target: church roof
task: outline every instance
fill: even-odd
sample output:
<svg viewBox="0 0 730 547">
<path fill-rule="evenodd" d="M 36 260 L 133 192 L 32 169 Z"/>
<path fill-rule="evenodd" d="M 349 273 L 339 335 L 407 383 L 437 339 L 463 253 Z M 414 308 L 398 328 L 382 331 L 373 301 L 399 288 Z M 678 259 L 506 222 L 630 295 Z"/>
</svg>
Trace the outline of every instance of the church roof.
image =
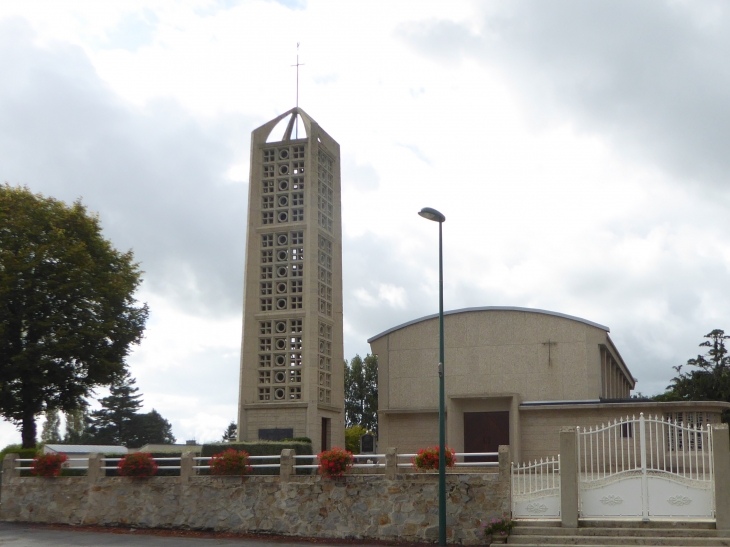
<svg viewBox="0 0 730 547">
<path fill-rule="evenodd" d="M 539 309 L 519 307 L 501 306 L 486 306 L 480 307 L 463 308 L 455 310 L 445 311 L 443 316 L 465 313 L 485 311 L 512 311 L 544 314 L 580 322 L 605 331 L 610 332 L 609 327 L 578 317 L 557 312 Z M 438 314 L 432 314 L 416 319 L 412 320 L 391 328 L 376 335 L 366 341 L 370 343 L 386 335 L 405 327 L 431 319 L 438 318 Z"/>
</svg>

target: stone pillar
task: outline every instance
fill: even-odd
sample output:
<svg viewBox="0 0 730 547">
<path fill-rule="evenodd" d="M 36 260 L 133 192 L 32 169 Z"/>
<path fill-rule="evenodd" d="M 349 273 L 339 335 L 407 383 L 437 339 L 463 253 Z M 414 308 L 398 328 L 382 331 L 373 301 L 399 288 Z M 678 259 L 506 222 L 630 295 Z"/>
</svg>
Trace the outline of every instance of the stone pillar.
<svg viewBox="0 0 730 547">
<path fill-rule="evenodd" d="M 9 453 L 5 455 L 2 465 L 2 477 L 4 481 L 8 481 L 16 477 L 20 477 L 20 470 L 14 469 L 19 465 L 16 461 L 19 457 L 19 455 L 15 453 Z"/>
<path fill-rule="evenodd" d="M 105 476 L 105 470 L 101 470 L 104 455 L 100 453 L 93 453 L 89 455 L 87 474 L 87 478 L 88 482 L 93 484 L 100 478 Z"/>
<path fill-rule="evenodd" d="M 578 473 L 577 450 L 577 435 L 575 427 L 561 427 L 560 432 L 560 469 L 561 491 L 561 513 L 562 527 L 569 528 L 577 528 L 578 524 Z"/>
<path fill-rule="evenodd" d="M 194 475 L 195 471 L 193 468 L 195 461 L 193 452 L 186 452 L 182 454 L 180 461 L 180 483 L 185 484 L 189 481 L 190 477 Z"/>
<path fill-rule="evenodd" d="M 295 475 L 295 471 L 294 467 L 295 463 L 295 449 L 283 449 L 281 453 L 280 460 L 280 482 L 284 482 L 290 480 L 291 476 Z"/>
<path fill-rule="evenodd" d="M 730 531 L 730 436 L 727 424 L 712 425 L 712 444 L 714 463 L 715 498 L 716 518 L 716 530 Z"/>
<path fill-rule="evenodd" d="M 395 480 L 398 469 L 397 466 L 397 448 L 391 447 L 386 449 L 385 454 L 385 478 L 388 480 Z"/>
</svg>

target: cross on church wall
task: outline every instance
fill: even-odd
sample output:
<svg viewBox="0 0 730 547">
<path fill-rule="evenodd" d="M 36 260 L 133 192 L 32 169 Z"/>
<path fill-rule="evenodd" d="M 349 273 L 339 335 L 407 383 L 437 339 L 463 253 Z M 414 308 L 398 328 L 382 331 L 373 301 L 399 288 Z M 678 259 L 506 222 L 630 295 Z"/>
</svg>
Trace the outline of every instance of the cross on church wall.
<svg viewBox="0 0 730 547">
<path fill-rule="evenodd" d="M 547 345 L 548 349 L 548 364 L 550 367 L 552 363 L 551 360 L 551 348 L 553 345 L 557 345 L 557 342 L 551 341 L 550 338 L 547 342 L 543 342 L 543 345 Z"/>
</svg>

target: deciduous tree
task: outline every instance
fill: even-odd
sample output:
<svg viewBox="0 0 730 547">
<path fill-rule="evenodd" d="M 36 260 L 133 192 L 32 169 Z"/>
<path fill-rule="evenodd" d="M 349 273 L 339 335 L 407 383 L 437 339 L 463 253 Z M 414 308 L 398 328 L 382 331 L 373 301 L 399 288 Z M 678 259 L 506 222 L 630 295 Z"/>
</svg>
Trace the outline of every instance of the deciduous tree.
<svg viewBox="0 0 730 547">
<path fill-rule="evenodd" d="M 70 206 L 54 199 L 33 194 L 28 188 L 0 185 L 0 414 L 21 428 L 23 447 L 36 446 L 36 416 L 53 409 L 71 411 L 81 408 L 94 387 L 109 384 L 122 370 L 131 346 L 141 340 L 149 308 L 136 302 L 134 294 L 141 281 L 141 273 L 130 252 L 120 253 L 103 237 L 98 217 L 89 213 L 79 200 Z"/>
<path fill-rule="evenodd" d="M 364 360 L 357 354 L 348 364 L 345 360 L 345 403 L 346 427 L 351 427 L 355 425 L 359 425 L 370 431 L 377 432 L 378 389 L 377 382 L 377 356 L 368 354 Z"/>
</svg>

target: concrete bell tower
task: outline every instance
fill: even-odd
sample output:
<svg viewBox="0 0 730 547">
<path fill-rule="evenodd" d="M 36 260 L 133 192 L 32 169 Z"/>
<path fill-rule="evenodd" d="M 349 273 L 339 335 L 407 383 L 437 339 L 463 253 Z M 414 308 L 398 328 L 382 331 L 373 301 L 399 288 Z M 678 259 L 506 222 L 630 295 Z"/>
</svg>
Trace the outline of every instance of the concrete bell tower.
<svg viewBox="0 0 730 547">
<path fill-rule="evenodd" d="M 298 106 L 252 131 L 244 291 L 244 311 L 240 376 L 238 439 L 247 441 L 305 436 L 311 438 L 315 451 L 344 445 L 344 400 L 340 156 L 338 144 Z M 284 125 L 283 140 L 272 142 L 272 131 Z M 298 135 L 301 127 L 306 136 Z"/>
</svg>

